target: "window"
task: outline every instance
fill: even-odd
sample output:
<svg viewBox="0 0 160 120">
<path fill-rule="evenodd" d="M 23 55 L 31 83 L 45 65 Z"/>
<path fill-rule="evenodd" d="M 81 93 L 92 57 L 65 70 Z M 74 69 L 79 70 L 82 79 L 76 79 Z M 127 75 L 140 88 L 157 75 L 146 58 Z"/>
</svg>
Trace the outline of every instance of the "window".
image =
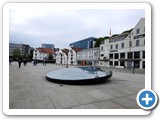
<svg viewBox="0 0 160 120">
<path fill-rule="evenodd" d="M 121 48 L 124 48 L 124 43 L 121 43 Z"/>
<path fill-rule="evenodd" d="M 140 34 L 140 29 L 136 29 L 136 34 Z"/>
<path fill-rule="evenodd" d="M 132 41 L 129 41 L 129 47 L 132 47 Z"/>
<path fill-rule="evenodd" d="M 125 66 L 125 62 L 124 61 L 120 61 L 120 66 Z"/>
<path fill-rule="evenodd" d="M 114 49 L 113 48 L 113 45 L 110 45 L 110 50 Z"/>
<path fill-rule="evenodd" d="M 140 66 L 140 65 L 139 61 L 134 61 L 134 66 L 135 68 L 139 68 Z"/>
<path fill-rule="evenodd" d="M 139 40 L 136 40 L 136 46 L 139 46 Z"/>
<path fill-rule="evenodd" d="M 103 55 L 105 54 L 101 54 L 101 57 L 105 56 Z"/>
<path fill-rule="evenodd" d="M 139 52 L 134 52 L 134 58 L 140 58 L 140 52 L 138 51 Z"/>
<path fill-rule="evenodd" d="M 142 65 L 143 63 L 142 68 L 145 69 L 145 61 L 144 62 L 143 60 Z"/>
<path fill-rule="evenodd" d="M 113 59 L 113 54 L 110 54 L 109 57 L 111 59 Z"/>
<path fill-rule="evenodd" d="M 143 51 L 143 58 L 145 58 L 145 51 Z"/>
<path fill-rule="evenodd" d="M 114 65 L 117 66 L 118 66 L 118 61 L 114 61 Z"/>
<path fill-rule="evenodd" d="M 102 45 L 101 50 L 102 52 L 104 50 Z"/>
<path fill-rule="evenodd" d="M 115 59 L 119 59 L 119 53 L 115 53 Z"/>
<path fill-rule="evenodd" d="M 133 58 L 132 55 L 133 55 L 132 52 L 128 52 L 128 59 L 132 59 Z"/>
<path fill-rule="evenodd" d="M 125 53 L 120 53 L 120 59 L 125 59 Z"/>
<path fill-rule="evenodd" d="M 115 49 L 118 49 L 118 44 L 116 44 Z"/>
<path fill-rule="evenodd" d="M 113 65 L 113 61 L 111 61 L 110 60 L 109 65 Z"/>
</svg>

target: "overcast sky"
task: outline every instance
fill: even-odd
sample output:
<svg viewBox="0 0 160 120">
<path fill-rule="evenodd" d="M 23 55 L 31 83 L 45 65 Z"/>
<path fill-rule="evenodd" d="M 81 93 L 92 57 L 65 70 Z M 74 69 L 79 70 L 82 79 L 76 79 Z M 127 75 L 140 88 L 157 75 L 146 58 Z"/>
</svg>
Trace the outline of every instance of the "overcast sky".
<svg viewBox="0 0 160 120">
<path fill-rule="evenodd" d="M 15 43 L 19 43 L 28 44 L 33 47 L 41 47 L 41 44 L 44 43 L 54 44 L 56 48 L 68 48 L 70 43 L 83 39 L 90 37 L 101 37 L 108 36 L 109 34 L 110 28 L 113 36 L 113 34 L 119 34 L 126 30 L 128 30 L 134 27 L 143 16 L 144 19 L 145 15 L 145 11 L 144 10 L 128 9 L 91 9 L 93 10 L 85 9 L 63 9 L 41 8 L 37 7 L 31 8 L 26 7 L 28 8 L 14 8 L 10 9 L 9 20 L 10 21 L 9 26 L 9 30 L 10 42 Z"/>
</svg>

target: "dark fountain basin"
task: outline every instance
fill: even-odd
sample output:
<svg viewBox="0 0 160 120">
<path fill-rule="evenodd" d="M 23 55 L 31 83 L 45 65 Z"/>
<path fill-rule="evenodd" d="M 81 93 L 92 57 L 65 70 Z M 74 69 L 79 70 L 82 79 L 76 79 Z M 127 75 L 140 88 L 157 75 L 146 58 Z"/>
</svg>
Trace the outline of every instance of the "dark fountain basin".
<svg viewBox="0 0 160 120">
<path fill-rule="evenodd" d="M 110 71 L 104 71 L 99 68 L 95 67 L 75 67 L 71 68 L 65 68 L 52 71 L 46 74 L 46 77 L 48 81 L 59 83 L 66 84 L 90 84 L 102 82 L 106 81 L 106 80 L 112 76 L 112 72 Z"/>
</svg>

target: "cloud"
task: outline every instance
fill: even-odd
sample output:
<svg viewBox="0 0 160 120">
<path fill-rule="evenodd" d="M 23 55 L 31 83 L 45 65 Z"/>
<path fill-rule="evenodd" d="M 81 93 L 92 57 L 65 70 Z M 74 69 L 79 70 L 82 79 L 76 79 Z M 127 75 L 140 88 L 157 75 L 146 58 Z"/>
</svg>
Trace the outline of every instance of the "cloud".
<svg viewBox="0 0 160 120">
<path fill-rule="evenodd" d="M 127 30 L 133 28 L 142 17 L 144 17 L 144 10 L 136 10 L 122 9 L 118 10 L 114 9 L 62 9 L 54 9 L 50 7 L 45 7 L 44 9 L 44 6 L 39 7 L 31 6 L 32 7 L 28 8 L 27 7 L 22 9 L 21 7 L 15 8 L 11 8 L 10 11 L 10 24 L 9 22 L 10 30 L 10 42 L 21 43 L 23 43 L 22 42 L 34 47 L 40 47 L 42 43 L 48 43 L 55 44 L 55 47 L 65 48 L 69 47 L 69 43 L 90 37 L 101 37 L 109 35 L 109 31 L 111 27 L 113 34 L 117 34 L 121 33 L 125 30 Z"/>
</svg>

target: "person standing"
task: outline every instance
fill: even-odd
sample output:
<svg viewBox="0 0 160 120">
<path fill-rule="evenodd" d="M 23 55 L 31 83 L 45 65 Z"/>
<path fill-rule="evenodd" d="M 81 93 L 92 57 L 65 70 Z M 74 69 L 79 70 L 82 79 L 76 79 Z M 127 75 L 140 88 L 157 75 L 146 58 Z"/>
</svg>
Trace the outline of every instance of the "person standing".
<svg viewBox="0 0 160 120">
<path fill-rule="evenodd" d="M 21 66 L 22 60 L 20 58 L 18 61 L 19 69 Z"/>
</svg>

